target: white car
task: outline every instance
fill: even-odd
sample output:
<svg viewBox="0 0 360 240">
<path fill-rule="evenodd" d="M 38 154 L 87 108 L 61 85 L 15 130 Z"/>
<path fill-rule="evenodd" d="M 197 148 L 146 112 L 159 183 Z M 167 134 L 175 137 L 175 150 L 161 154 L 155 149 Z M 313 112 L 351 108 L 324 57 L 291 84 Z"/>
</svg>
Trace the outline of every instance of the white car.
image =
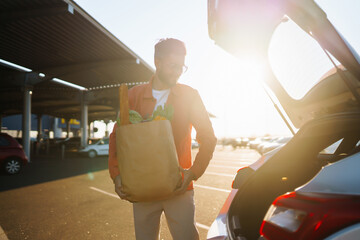
<svg viewBox="0 0 360 240">
<path fill-rule="evenodd" d="M 192 139 L 191 143 L 192 149 L 197 148 L 199 148 L 199 143 L 194 139 Z"/>
<path fill-rule="evenodd" d="M 284 145 L 291 140 L 292 137 L 281 137 L 271 142 L 266 144 L 261 147 L 260 153 L 263 154 L 268 152 L 276 148 L 280 147 Z"/>
<path fill-rule="evenodd" d="M 270 240 L 287 239 L 300 240 L 305 239 L 348 240 L 359 239 L 360 231 L 360 56 L 339 31 L 356 31 L 358 19 L 345 20 L 331 11 L 327 14 L 328 1 L 312 0 L 243 1 L 233 0 L 220 1 L 209 0 L 209 36 L 221 47 L 236 56 L 252 51 L 262 55 L 265 88 L 274 105 L 294 136 L 284 145 L 265 154 L 255 163 L 238 171 L 233 183 L 233 187 L 218 216 L 210 227 L 207 238 L 213 240 Z M 354 1 L 338 1 L 336 11 L 351 12 L 355 7 Z"/>
<path fill-rule="evenodd" d="M 93 144 L 87 146 L 83 149 L 79 150 L 79 152 L 83 154 L 87 154 L 89 158 L 93 158 L 97 156 L 99 156 L 108 155 L 109 151 L 109 138 L 104 138 L 99 140 Z"/>
</svg>

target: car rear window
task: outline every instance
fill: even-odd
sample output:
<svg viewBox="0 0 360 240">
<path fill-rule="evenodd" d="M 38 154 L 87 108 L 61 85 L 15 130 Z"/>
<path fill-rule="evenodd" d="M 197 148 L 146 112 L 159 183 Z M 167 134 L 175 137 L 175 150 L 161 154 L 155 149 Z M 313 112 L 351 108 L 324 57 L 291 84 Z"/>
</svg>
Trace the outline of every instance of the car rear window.
<svg viewBox="0 0 360 240">
<path fill-rule="evenodd" d="M 275 76 L 290 96 L 295 99 L 301 99 L 326 73 L 334 67 L 319 44 L 310 36 L 306 33 L 295 23 L 290 18 L 287 21 L 280 24 L 275 31 L 272 37 L 269 49 L 269 56 L 270 64 Z M 339 63 L 334 58 L 334 60 L 338 66 Z"/>
<path fill-rule="evenodd" d="M 344 140 L 342 139 L 339 140 L 331 145 L 324 149 L 319 153 L 323 154 L 334 154 L 337 149 L 342 141 Z"/>
<path fill-rule="evenodd" d="M 276 77 L 290 96 L 295 99 L 301 99 L 328 71 L 334 67 L 318 43 L 308 34 L 303 31 L 299 26 L 290 19 L 280 24 L 275 31 L 272 37 L 269 49 L 269 55 L 270 63 Z M 360 1 L 346 0 L 341 1 L 331 0 L 317 0 L 315 1 L 326 13 L 327 17 L 337 30 L 346 40 L 348 44 L 350 44 L 352 49 L 359 53 L 360 51 L 360 35 L 356 33 L 360 26 L 360 14 L 359 14 Z M 332 55 L 332 57 L 336 65 L 341 64 Z"/>
<path fill-rule="evenodd" d="M 327 17 L 346 40 L 357 53 L 360 53 L 360 35 L 358 34 L 358 30 L 360 27 L 360 16 L 359 12 L 360 6 L 360 1 L 348 0 L 336 1 L 338 0 L 314 0 L 326 13 Z"/>
</svg>

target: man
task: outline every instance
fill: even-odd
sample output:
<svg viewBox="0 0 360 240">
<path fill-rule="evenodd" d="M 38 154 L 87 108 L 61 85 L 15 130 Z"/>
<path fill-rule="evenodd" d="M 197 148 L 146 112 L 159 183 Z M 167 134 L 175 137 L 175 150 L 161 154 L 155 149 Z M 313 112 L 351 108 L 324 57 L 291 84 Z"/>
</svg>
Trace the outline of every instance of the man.
<svg viewBox="0 0 360 240">
<path fill-rule="evenodd" d="M 163 201 L 145 202 L 141 202 L 133 203 L 133 208 L 135 231 L 136 239 L 140 240 L 159 239 L 160 217 L 164 211 L 172 237 L 176 240 L 184 240 L 199 239 L 199 235 L 196 228 L 193 186 L 192 180 L 196 180 L 205 172 L 213 153 L 216 143 L 216 138 L 207 112 L 197 91 L 188 86 L 177 83 L 178 79 L 186 69 L 185 63 L 186 49 L 184 43 L 176 39 L 169 38 L 160 40 L 155 46 L 155 54 L 154 56 L 156 71 L 149 83 L 137 86 L 129 90 L 129 105 L 130 109 L 137 111 L 144 117 L 150 116 L 155 109 L 160 105 L 172 105 L 174 109 L 174 114 L 171 122 L 178 159 L 183 175 L 182 185 L 176 191 L 174 197 Z M 109 151 L 109 169 L 110 175 L 115 184 L 115 190 L 121 199 L 127 200 L 127 196 L 122 192 L 120 174 L 116 158 L 116 127 L 115 125 L 113 131 L 110 136 Z M 200 147 L 193 164 L 191 158 L 191 130 L 193 125 L 195 127 Z"/>
</svg>

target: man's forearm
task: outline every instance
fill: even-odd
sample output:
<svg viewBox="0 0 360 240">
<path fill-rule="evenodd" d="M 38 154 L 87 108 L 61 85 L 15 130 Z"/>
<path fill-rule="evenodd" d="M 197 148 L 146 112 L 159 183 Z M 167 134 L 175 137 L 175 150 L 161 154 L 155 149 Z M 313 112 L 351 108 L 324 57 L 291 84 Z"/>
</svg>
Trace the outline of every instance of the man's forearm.
<svg viewBox="0 0 360 240">
<path fill-rule="evenodd" d="M 198 153 L 197 154 L 194 161 L 193 165 L 190 169 L 194 174 L 195 175 L 195 179 L 193 180 L 196 180 L 202 176 L 208 166 L 211 159 L 212 159 L 217 140 L 215 136 L 211 137 L 206 140 L 201 142 Z"/>
</svg>

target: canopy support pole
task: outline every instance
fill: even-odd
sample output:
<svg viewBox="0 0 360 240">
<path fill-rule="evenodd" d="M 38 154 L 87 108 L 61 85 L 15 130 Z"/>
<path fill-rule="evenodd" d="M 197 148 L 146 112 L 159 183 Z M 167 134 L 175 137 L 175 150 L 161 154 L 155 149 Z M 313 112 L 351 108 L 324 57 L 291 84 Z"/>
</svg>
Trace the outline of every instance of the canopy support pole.
<svg viewBox="0 0 360 240">
<path fill-rule="evenodd" d="M 29 163 L 30 161 L 30 141 L 31 121 L 31 96 L 32 92 L 30 87 L 25 86 L 24 89 L 24 104 L 23 111 L 22 126 L 23 124 L 22 131 L 22 143 L 24 150 L 25 153 L 28 158 Z"/>
<path fill-rule="evenodd" d="M 81 92 L 81 147 L 85 147 L 87 146 L 88 132 L 87 127 L 88 129 L 88 106 L 86 101 L 85 100 L 85 93 L 83 92 Z"/>
</svg>

